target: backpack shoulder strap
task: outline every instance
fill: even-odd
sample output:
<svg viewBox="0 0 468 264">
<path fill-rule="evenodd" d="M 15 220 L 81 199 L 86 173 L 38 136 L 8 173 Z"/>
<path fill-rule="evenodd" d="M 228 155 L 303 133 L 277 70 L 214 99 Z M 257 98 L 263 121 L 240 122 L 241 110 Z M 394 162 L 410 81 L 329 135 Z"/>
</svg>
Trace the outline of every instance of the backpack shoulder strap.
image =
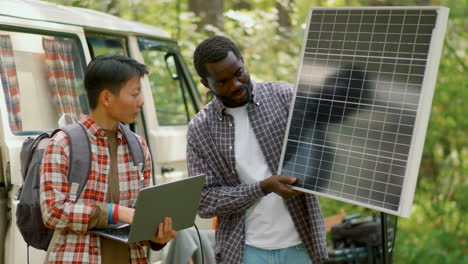
<svg viewBox="0 0 468 264">
<path fill-rule="evenodd" d="M 122 130 L 128 144 L 129 149 L 133 159 L 135 167 L 136 166 L 141 166 L 138 164 L 142 164 L 141 171 L 142 173 L 144 170 L 145 162 L 145 158 L 143 152 L 142 146 L 137 137 L 130 129 L 130 128 L 122 123 L 119 123 L 119 126 L 121 130 Z"/>
<path fill-rule="evenodd" d="M 31 162 L 35 149 L 40 147 L 41 143 L 45 139 L 47 139 L 51 137 L 48 133 L 43 133 L 35 137 L 28 137 L 23 143 L 20 154 L 21 168 L 21 173 L 23 181 L 23 184 L 26 180 L 28 168 Z"/>
<path fill-rule="evenodd" d="M 70 142 L 70 146 L 69 167 L 67 178 L 70 185 L 70 199 L 75 202 L 80 196 L 87 182 L 90 171 L 91 165 L 91 150 L 89 141 L 87 133 L 83 126 L 78 123 L 73 123 L 61 129 L 66 133 L 68 137 Z"/>
</svg>

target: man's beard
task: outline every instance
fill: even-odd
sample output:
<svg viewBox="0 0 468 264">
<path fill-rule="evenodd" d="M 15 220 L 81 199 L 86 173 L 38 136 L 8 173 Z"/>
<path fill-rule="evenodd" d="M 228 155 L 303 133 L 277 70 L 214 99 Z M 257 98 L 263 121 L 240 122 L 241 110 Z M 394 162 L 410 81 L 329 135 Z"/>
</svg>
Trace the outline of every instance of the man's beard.
<svg viewBox="0 0 468 264">
<path fill-rule="evenodd" d="M 217 93 L 214 93 L 216 97 L 217 97 L 222 101 L 225 106 L 233 108 L 242 106 L 246 104 L 251 101 L 252 95 L 253 85 L 250 78 L 249 78 L 245 84 L 240 89 L 234 93 L 228 96 L 222 96 Z M 241 100 L 238 101 L 233 98 L 244 92 L 245 90 L 246 94 Z"/>
</svg>

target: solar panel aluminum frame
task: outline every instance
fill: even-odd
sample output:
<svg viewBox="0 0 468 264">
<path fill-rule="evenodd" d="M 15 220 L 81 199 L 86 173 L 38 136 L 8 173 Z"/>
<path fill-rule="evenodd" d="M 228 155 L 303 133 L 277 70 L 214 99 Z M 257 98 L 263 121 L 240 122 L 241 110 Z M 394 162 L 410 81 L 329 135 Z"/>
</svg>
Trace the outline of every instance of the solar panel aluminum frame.
<svg viewBox="0 0 468 264">
<path fill-rule="evenodd" d="M 311 21 L 313 11 L 322 10 L 427 10 L 435 10 L 437 14 L 436 21 L 434 26 L 429 44 L 429 49 L 425 66 L 414 126 L 411 137 L 411 141 L 407 160 L 399 203 L 398 210 L 392 210 L 340 197 L 295 186 L 292 186 L 293 189 L 326 197 L 398 216 L 406 217 L 410 216 L 422 153 L 431 107 L 436 80 L 442 49 L 449 12 L 449 8 L 438 6 L 432 7 L 335 7 L 331 8 L 325 7 L 316 7 L 310 8 L 307 21 L 307 25 L 302 46 L 300 63 L 295 85 L 297 91 L 299 86 L 307 43 Z M 283 167 L 294 108 L 296 100 L 297 92 L 295 92 L 292 101 L 290 108 L 290 114 L 288 118 L 286 131 L 278 170 L 278 174 L 281 174 Z"/>
</svg>

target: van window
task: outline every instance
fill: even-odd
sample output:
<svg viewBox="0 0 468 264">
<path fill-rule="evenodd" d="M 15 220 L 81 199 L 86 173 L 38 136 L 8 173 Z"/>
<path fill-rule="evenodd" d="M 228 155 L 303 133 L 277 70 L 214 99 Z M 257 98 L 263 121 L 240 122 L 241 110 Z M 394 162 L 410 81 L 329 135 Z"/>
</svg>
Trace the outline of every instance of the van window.
<svg viewBox="0 0 468 264">
<path fill-rule="evenodd" d="M 143 55 L 145 64 L 149 67 L 149 78 L 153 97 L 157 114 L 158 122 L 161 126 L 176 125 L 186 125 L 191 118 L 196 113 L 195 106 L 193 102 L 193 96 L 190 92 L 187 79 L 182 69 L 182 63 L 178 55 L 179 53 L 176 43 L 151 39 L 142 37 L 138 37 L 138 41 L 139 47 Z"/>
<path fill-rule="evenodd" d="M 73 36 L 66 37 L 43 34 L 4 31 L 0 30 L 0 83 L 7 109 L 9 124 L 12 132 L 53 130 L 59 126 L 59 121 L 63 124 L 79 119 L 80 115 L 88 112 L 88 106 L 83 84 L 84 57 L 78 39 Z"/>
<path fill-rule="evenodd" d="M 93 58 L 100 55 L 116 54 L 129 56 L 128 55 L 125 38 L 118 37 L 105 35 L 95 34 L 91 33 L 87 33 L 86 38 L 92 59 Z"/>
</svg>

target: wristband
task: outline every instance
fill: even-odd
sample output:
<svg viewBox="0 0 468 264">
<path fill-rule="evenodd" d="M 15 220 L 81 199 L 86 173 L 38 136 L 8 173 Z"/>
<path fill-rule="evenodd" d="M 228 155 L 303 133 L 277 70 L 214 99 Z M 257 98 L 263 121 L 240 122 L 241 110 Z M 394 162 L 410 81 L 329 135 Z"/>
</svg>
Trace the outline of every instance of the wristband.
<svg viewBox="0 0 468 264">
<path fill-rule="evenodd" d="M 119 204 L 114 204 L 113 213 L 113 222 L 114 224 L 118 223 L 118 214 Z"/>
<path fill-rule="evenodd" d="M 112 203 L 108 203 L 108 224 L 113 224 L 113 205 Z"/>
</svg>

